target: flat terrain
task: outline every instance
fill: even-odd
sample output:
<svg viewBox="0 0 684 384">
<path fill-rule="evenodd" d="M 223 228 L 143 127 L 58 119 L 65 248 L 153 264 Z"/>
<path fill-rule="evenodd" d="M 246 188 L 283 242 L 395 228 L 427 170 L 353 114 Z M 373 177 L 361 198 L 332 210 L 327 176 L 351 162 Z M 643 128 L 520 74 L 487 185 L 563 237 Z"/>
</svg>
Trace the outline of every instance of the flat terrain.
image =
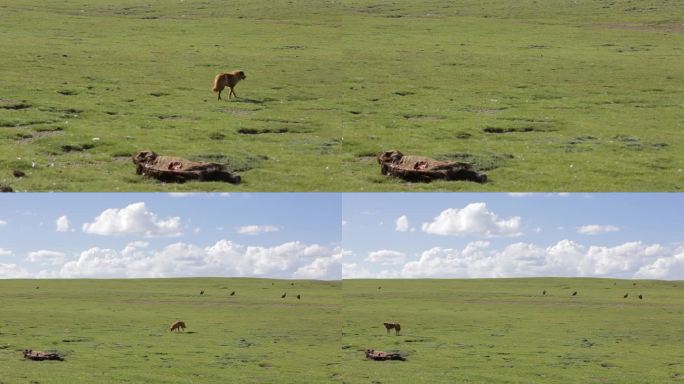
<svg viewBox="0 0 684 384">
<path fill-rule="evenodd" d="M 680 383 L 684 380 L 684 282 L 588 279 L 537 278 L 532 279 L 460 280 L 344 280 L 343 285 L 343 382 L 352 383 Z M 407 357 L 406 361 L 377 362 L 364 359 L 365 348 L 387 351 L 399 351 Z M 399 322 L 403 328 L 400 336 L 387 335 L 382 322 Z"/>
<path fill-rule="evenodd" d="M 251 383 L 327 383 L 339 374 L 340 312 L 340 282 L 298 281 L 281 280 L 201 278 L 197 279 L 116 280 L 0 280 L 0 341 L 0 383 L 215 383 L 220 382 Z M 36 362 L 23 359 L 21 351 L 26 348 L 57 351 L 65 356 L 65 361 Z M 185 333 L 168 332 L 169 323 L 181 319 L 188 325 Z M 279 298 L 286 291 L 287 298 Z"/>
<path fill-rule="evenodd" d="M 0 60 L 0 181 L 19 191 L 164 191 L 187 190 L 269 191 L 410 191 L 431 190 L 504 191 L 680 191 L 684 186 L 684 24 L 680 1 L 593 0 L 581 1 L 360 1 L 222 2 L 214 0 L 169 2 L 165 1 L 45 1 L 7 0 L 0 5 L 1 43 L 6 54 Z M 381 176 L 374 155 L 389 149 L 441 159 L 466 160 L 489 173 L 490 183 L 444 182 L 409 184 Z M 223 163 L 242 174 L 244 183 L 237 186 L 221 183 L 163 184 L 136 176 L 129 156 L 138 151 L 150 149 L 162 154 Z M 248 78 L 235 89 L 240 99 L 217 101 L 209 88 L 216 72 L 243 68 Z M 15 179 L 11 171 L 22 170 L 28 177 Z"/>
</svg>

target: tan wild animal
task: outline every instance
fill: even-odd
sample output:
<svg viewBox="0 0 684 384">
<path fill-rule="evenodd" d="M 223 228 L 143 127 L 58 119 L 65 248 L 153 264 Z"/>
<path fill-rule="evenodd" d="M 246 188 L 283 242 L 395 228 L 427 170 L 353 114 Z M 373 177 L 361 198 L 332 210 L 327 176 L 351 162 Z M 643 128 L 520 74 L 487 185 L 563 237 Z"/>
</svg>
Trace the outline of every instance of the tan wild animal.
<svg viewBox="0 0 684 384">
<path fill-rule="evenodd" d="M 385 322 L 384 325 L 388 334 L 389 334 L 391 329 L 394 329 L 397 336 L 400 331 L 401 331 L 401 327 L 399 323 L 389 323 Z"/>
<path fill-rule="evenodd" d="M 230 99 L 232 95 L 237 97 L 234 91 L 234 87 L 242 80 L 247 79 L 243 71 L 234 71 L 232 72 L 222 72 L 215 76 L 214 81 L 213 92 L 218 92 L 218 100 L 221 100 L 221 93 L 225 87 L 230 87 L 229 98 Z"/>
<path fill-rule="evenodd" d="M 185 325 L 184 321 L 176 321 L 171 324 L 169 331 L 173 331 L 175 330 L 179 332 L 184 331 L 185 327 L 186 329 L 186 323 Z"/>
</svg>

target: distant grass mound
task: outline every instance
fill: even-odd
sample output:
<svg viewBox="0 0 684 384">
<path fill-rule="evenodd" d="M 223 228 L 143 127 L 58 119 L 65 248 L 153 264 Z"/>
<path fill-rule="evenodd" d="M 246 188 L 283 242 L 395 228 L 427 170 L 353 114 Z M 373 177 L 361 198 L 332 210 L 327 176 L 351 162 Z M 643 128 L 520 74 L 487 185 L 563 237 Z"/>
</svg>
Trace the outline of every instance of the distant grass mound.
<svg viewBox="0 0 684 384">
<path fill-rule="evenodd" d="M 246 279 L 198 278 L 194 279 L 115 280 L 0 280 L 0 301 L 3 307 L 0 322 L 0 359 L 2 363 L 0 382 L 7 384 L 20 383 L 203 383 L 326 383 L 339 375 L 340 283 L 336 282 Z M 23 359 L 21 351 L 26 349 L 58 351 L 65 361 L 35 362 Z M 187 323 L 185 333 L 168 332 L 169 325 L 177 319 Z M 280 299 L 285 291 L 288 297 Z"/>
<path fill-rule="evenodd" d="M 464 0 L 459 2 L 374 0 L 273 2 L 262 0 L 225 3 L 221 1 L 109 1 L 5 0 L 0 8 L 3 31 L 0 42 L 8 55 L 0 56 L 0 182 L 20 191 L 158 191 L 181 190 L 288 191 L 421 191 L 444 190 L 489 191 L 676 191 L 684 189 L 684 28 L 684 18 L 678 1 L 636 2 L 632 0 L 542 1 Z M 461 182 L 410 183 L 382 176 L 373 156 L 384 150 L 396 150 L 409 154 L 470 161 L 490 175 L 488 184 Z M 129 157 L 141 149 L 192 160 L 215 159 L 242 173 L 244 184 L 206 183 L 164 184 L 136 176 Z M 216 72 L 243 69 L 248 78 L 236 87 L 238 99 L 218 101 L 210 89 Z M 28 174 L 20 179 L 10 175 L 14 169 Z"/>
<path fill-rule="evenodd" d="M 343 285 L 344 303 L 342 317 L 344 322 L 342 339 L 344 382 L 355 383 L 676 383 L 684 379 L 684 361 L 682 327 L 684 312 L 684 282 L 598 279 L 538 278 L 532 279 L 433 280 L 344 280 Z M 400 352 L 408 360 L 384 362 L 365 360 L 363 351 L 367 348 Z M 402 329 L 398 337 L 387 333 L 382 322 L 399 322 Z"/>
</svg>

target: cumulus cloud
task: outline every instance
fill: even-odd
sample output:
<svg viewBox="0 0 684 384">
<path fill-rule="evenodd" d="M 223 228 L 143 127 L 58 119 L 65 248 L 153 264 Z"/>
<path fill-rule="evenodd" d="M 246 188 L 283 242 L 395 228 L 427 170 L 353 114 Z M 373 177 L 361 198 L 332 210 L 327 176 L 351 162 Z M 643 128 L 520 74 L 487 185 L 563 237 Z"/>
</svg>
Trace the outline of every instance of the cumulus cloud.
<svg viewBox="0 0 684 384">
<path fill-rule="evenodd" d="M 250 225 L 246 226 L 239 227 L 237 232 L 241 234 L 252 235 L 257 235 L 263 233 L 279 232 L 279 228 L 275 226 L 269 225 Z"/>
<path fill-rule="evenodd" d="M 1 248 L 0 249 L 0 257 L 5 256 L 9 256 L 13 255 L 13 253 L 12 251 Z"/>
<path fill-rule="evenodd" d="M 594 235 L 611 232 L 616 232 L 620 231 L 620 227 L 612 225 L 599 225 L 594 224 L 590 225 L 585 225 L 577 228 L 577 232 L 580 234 Z"/>
<path fill-rule="evenodd" d="M 516 216 L 505 219 L 501 219 L 495 214 L 488 210 L 485 203 L 472 203 L 461 209 L 454 208 L 450 208 L 443 211 L 429 223 L 423 223 L 422 230 L 427 233 L 442 235 L 478 235 L 486 237 L 513 236 L 521 235 L 521 218 Z"/>
<path fill-rule="evenodd" d="M 297 241 L 289 242 L 271 247 L 242 245 L 228 240 L 220 240 L 214 244 L 206 247 L 181 242 L 173 243 L 161 249 L 149 249 L 149 244 L 142 242 L 129 243 L 123 250 L 96 247 L 83 251 L 77 260 L 69 261 L 62 266 L 59 272 L 60 277 L 163 277 L 186 276 L 215 276 L 303 278 L 334 280 L 341 278 L 341 250 L 314 244 L 305 244 Z"/>
<path fill-rule="evenodd" d="M 63 215 L 57 219 L 55 223 L 56 225 L 56 230 L 59 232 L 68 232 L 70 229 L 70 223 L 67 216 Z"/>
<path fill-rule="evenodd" d="M 404 263 L 395 264 L 395 268 L 377 273 L 372 273 L 370 269 L 373 265 L 345 264 L 343 270 L 344 276 L 365 277 L 385 277 L 393 274 L 407 278 L 485 278 L 539 276 L 639 278 L 678 279 L 684 278 L 684 247 L 676 248 L 639 242 L 629 242 L 614 246 L 585 245 L 566 239 L 549 246 L 543 246 L 522 242 L 513 243 L 500 248 L 494 248 L 486 241 L 471 242 L 461 249 L 454 248 L 434 247 L 422 252 L 418 258 Z"/>
<path fill-rule="evenodd" d="M 26 278 L 31 276 L 29 272 L 25 269 L 21 267 L 16 264 L 6 264 L 0 263 L 0 278 Z"/>
<path fill-rule="evenodd" d="M 148 210 L 144 202 L 138 202 L 121 209 L 115 208 L 106 209 L 95 218 L 93 222 L 83 224 L 83 232 L 93 234 L 103 235 L 107 236 L 112 235 L 141 235 L 146 237 L 167 236 L 176 236 L 182 233 L 181 217 L 169 217 L 165 219 L 158 218 L 158 215 Z"/>
<path fill-rule="evenodd" d="M 406 232 L 410 230 L 410 226 L 406 215 L 403 215 L 397 219 L 395 223 L 395 230 L 399 232 Z"/>
<path fill-rule="evenodd" d="M 61 265 L 65 261 L 66 255 L 61 252 L 46 250 L 41 250 L 37 251 L 29 252 L 26 259 L 27 260 L 34 263 L 39 263 L 45 265 Z"/>
<path fill-rule="evenodd" d="M 365 260 L 368 261 L 385 265 L 396 265 L 401 264 L 405 261 L 406 255 L 401 252 L 390 250 L 377 250 L 369 253 Z"/>
<path fill-rule="evenodd" d="M 344 279 L 351 279 L 370 278 L 374 278 L 377 276 L 373 273 L 372 273 L 366 268 L 356 263 L 342 263 L 342 275 Z"/>
<path fill-rule="evenodd" d="M 3 226 L 7 224 L 7 221 L 3 220 L 0 220 L 0 226 Z"/>
<path fill-rule="evenodd" d="M 331 256 L 325 256 L 317 257 L 309 264 L 300 267 L 294 272 L 294 277 L 301 279 L 317 279 L 336 280 L 341 279 L 342 273 L 342 268 L 341 261 L 345 252 L 340 248 L 336 248 L 334 252 Z"/>
</svg>

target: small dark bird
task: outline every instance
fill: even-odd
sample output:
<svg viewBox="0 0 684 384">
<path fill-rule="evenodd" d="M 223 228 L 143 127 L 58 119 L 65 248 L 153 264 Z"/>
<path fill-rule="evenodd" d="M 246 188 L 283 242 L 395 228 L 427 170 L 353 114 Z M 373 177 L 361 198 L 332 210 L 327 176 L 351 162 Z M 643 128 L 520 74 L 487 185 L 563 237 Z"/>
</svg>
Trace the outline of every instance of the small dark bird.
<svg viewBox="0 0 684 384">
<path fill-rule="evenodd" d="M 204 294 L 204 290 L 201 290 L 200 295 L 203 295 Z"/>
<path fill-rule="evenodd" d="M 623 298 L 627 298 L 628 297 L 628 293 L 626 293 L 623 297 Z"/>
<path fill-rule="evenodd" d="M 286 293 L 282 293 L 284 294 L 280 297 L 282 298 L 285 298 L 286 297 Z"/>
<path fill-rule="evenodd" d="M 19 178 L 24 177 L 27 175 L 22 171 L 18 170 L 14 170 L 13 172 L 13 176 Z"/>
<path fill-rule="evenodd" d="M 634 281 L 633 286 L 636 286 L 636 283 Z"/>
<path fill-rule="evenodd" d="M 546 295 L 547 291 L 545 290 L 543 290 L 542 294 L 545 295 Z"/>
<path fill-rule="evenodd" d="M 294 286 L 294 282 L 293 283 L 292 281 L 291 286 Z"/>
<path fill-rule="evenodd" d="M 272 284 L 273 285 L 274 285 L 273 281 Z"/>
<path fill-rule="evenodd" d="M 301 296 L 299 293 L 297 296 L 298 301 L 300 298 L 301 300 Z"/>
<path fill-rule="evenodd" d="M 573 292 L 572 296 L 576 296 L 578 292 L 576 291 L 574 292 Z"/>
<path fill-rule="evenodd" d="M 36 286 L 35 289 L 39 289 L 39 286 Z"/>
<path fill-rule="evenodd" d="M 380 286 L 379 285 L 377 289 L 380 290 L 383 288 Z"/>
<path fill-rule="evenodd" d="M 234 296 L 236 292 L 234 291 L 232 291 L 230 295 L 230 296 Z"/>
<path fill-rule="evenodd" d="M 638 296 L 641 301 L 643 299 L 643 297 L 641 294 Z"/>
</svg>

